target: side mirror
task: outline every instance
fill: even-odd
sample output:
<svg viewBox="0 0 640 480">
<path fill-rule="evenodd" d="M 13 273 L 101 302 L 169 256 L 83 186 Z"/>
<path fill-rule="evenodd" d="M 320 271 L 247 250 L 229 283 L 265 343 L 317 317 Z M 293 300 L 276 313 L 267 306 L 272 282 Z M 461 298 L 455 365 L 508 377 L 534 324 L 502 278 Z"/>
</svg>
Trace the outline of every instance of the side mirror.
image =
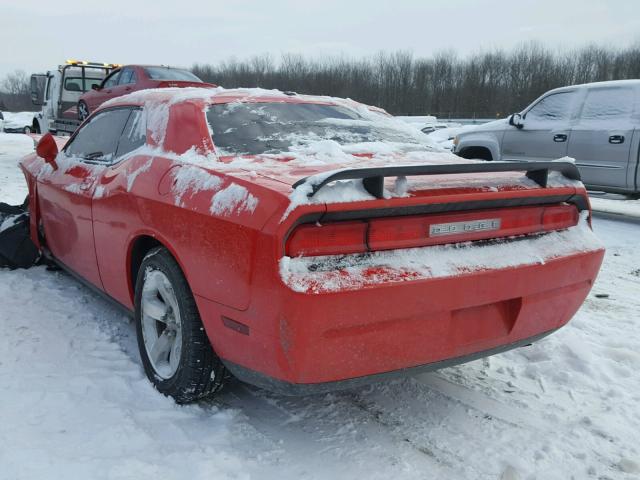
<svg viewBox="0 0 640 480">
<path fill-rule="evenodd" d="M 99 84 L 92 84 L 91 89 L 97 91 L 101 89 L 101 88 Z"/>
<path fill-rule="evenodd" d="M 36 152 L 38 156 L 44 159 L 46 163 L 51 164 L 55 171 L 58 168 L 55 160 L 58 153 L 58 147 L 51 133 L 47 133 L 40 139 L 36 147 Z"/>
<path fill-rule="evenodd" d="M 42 105 L 44 100 L 43 95 L 44 91 L 44 87 L 46 80 L 46 75 L 38 74 L 32 74 L 30 80 L 30 94 L 31 100 L 34 105 L 38 106 Z"/>
<path fill-rule="evenodd" d="M 510 116 L 509 120 L 509 124 L 519 129 L 523 128 L 524 124 L 524 122 L 521 114 L 519 113 L 515 113 Z"/>
</svg>

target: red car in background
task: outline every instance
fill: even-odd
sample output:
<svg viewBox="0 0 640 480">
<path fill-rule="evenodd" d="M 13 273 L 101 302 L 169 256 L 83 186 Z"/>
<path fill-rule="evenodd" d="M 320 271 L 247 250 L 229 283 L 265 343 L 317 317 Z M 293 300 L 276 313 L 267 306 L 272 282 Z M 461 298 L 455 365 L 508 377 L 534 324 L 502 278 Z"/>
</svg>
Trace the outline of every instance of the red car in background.
<svg viewBox="0 0 640 480">
<path fill-rule="evenodd" d="M 136 91 L 146 89 L 173 87 L 214 87 L 214 85 L 204 82 L 194 74 L 186 70 L 163 66 L 127 65 L 113 71 L 98 85 L 92 85 L 92 89 L 81 96 L 77 104 L 78 118 L 82 121 L 84 120 L 105 101 Z"/>
<path fill-rule="evenodd" d="M 524 163 L 476 162 L 431 149 L 424 134 L 351 101 L 257 90 L 165 89 L 117 98 L 98 108 L 67 142 L 45 134 L 35 152 L 20 161 L 28 183 L 32 238 L 46 256 L 135 316 L 139 349 L 145 371 L 158 390 L 182 403 L 204 397 L 220 389 L 229 372 L 240 380 L 289 395 L 324 392 L 464 362 L 531 343 L 566 324 L 584 301 L 598 273 L 605 252 L 591 230 L 589 201 L 575 165 L 565 162 Z"/>
</svg>

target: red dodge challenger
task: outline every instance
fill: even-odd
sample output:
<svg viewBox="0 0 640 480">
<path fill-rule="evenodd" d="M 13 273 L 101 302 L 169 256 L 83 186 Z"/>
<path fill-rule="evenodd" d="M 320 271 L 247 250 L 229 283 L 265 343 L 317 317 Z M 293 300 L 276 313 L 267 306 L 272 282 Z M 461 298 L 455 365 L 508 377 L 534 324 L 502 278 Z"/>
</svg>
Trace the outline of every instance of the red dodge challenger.
<svg viewBox="0 0 640 480">
<path fill-rule="evenodd" d="M 590 227 L 590 206 L 576 167 L 570 162 L 512 163 L 468 161 L 434 148 L 425 135 L 369 107 L 347 100 L 254 89 L 172 88 L 138 92 L 106 102 L 88 118 L 66 143 L 47 134 L 21 163 L 29 188 L 32 238 L 48 258 L 135 316 L 139 348 L 145 371 L 158 390 L 183 404 L 217 392 L 229 376 L 275 391 L 292 394 L 323 392 L 461 363 L 531 343 L 568 323 L 590 291 L 605 253 Z"/>
</svg>

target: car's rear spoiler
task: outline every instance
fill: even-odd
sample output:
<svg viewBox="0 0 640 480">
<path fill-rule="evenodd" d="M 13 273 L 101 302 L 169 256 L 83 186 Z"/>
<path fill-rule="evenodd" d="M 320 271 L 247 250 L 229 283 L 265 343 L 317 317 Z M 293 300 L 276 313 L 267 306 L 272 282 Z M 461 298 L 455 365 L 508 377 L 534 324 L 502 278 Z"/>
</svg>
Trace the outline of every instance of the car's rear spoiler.
<svg viewBox="0 0 640 480">
<path fill-rule="evenodd" d="M 323 187 L 336 180 L 362 179 L 363 185 L 367 192 L 377 198 L 384 198 L 384 177 L 454 174 L 481 173 L 519 171 L 526 172 L 526 177 L 534 181 L 544 188 L 547 186 L 549 171 L 561 172 L 567 179 L 580 181 L 580 174 L 576 166 L 570 162 L 551 161 L 553 162 L 483 162 L 458 164 L 416 165 L 350 169 L 338 170 L 328 174 L 321 174 L 303 178 L 294 183 L 292 187 L 296 188 L 304 184 L 310 185 L 311 189 L 307 196 L 312 197 Z"/>
</svg>

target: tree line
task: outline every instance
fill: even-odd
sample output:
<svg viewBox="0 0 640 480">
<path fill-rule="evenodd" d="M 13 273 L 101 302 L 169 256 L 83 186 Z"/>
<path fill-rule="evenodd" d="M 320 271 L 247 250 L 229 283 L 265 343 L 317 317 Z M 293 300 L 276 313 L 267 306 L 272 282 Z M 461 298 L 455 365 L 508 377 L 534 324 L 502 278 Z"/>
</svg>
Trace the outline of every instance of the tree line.
<svg viewBox="0 0 640 480">
<path fill-rule="evenodd" d="M 6 75 L 0 83 L 0 111 L 23 111 L 34 110 L 35 107 L 32 104 L 30 94 L 30 78 L 23 70 L 17 70 Z"/>
<path fill-rule="evenodd" d="M 567 85 L 618 79 L 640 78 L 640 45 L 624 48 L 617 48 L 592 45 L 571 51 L 555 51 L 535 43 L 527 43 L 510 50 L 498 49 L 461 57 L 453 51 L 445 51 L 426 58 L 417 58 L 409 52 L 380 53 L 370 57 L 355 59 L 343 57 L 307 58 L 301 55 L 285 54 L 277 61 L 269 54 L 242 60 L 232 59 L 215 64 L 196 64 L 191 70 L 202 79 L 228 88 L 237 86 L 275 88 L 303 93 L 348 97 L 367 104 L 379 106 L 396 115 L 434 115 L 444 118 L 486 118 L 501 117 L 522 109 L 540 95 L 549 89 Z"/>
<path fill-rule="evenodd" d="M 428 57 L 417 57 L 406 51 L 379 54 L 361 58 L 335 57 L 309 58 L 296 54 L 285 54 L 278 58 L 267 54 L 240 60 L 234 58 L 214 64 L 201 63 L 193 66 L 192 71 L 202 79 L 226 87 L 258 87 L 303 93 L 346 97 L 383 108 L 396 115 L 435 115 L 442 118 L 486 118 L 501 117 L 520 110 L 545 91 L 560 86 L 606 80 L 640 78 L 640 44 L 624 48 L 590 45 L 571 51 L 550 49 L 537 43 L 527 43 L 508 50 L 501 49 L 482 51 L 472 55 L 460 56 L 454 51 L 443 51 Z M 17 110 L 32 109 L 29 93 L 29 76 L 21 71 L 17 71 L 6 76 L 0 84 L 0 109 Z"/>
</svg>

